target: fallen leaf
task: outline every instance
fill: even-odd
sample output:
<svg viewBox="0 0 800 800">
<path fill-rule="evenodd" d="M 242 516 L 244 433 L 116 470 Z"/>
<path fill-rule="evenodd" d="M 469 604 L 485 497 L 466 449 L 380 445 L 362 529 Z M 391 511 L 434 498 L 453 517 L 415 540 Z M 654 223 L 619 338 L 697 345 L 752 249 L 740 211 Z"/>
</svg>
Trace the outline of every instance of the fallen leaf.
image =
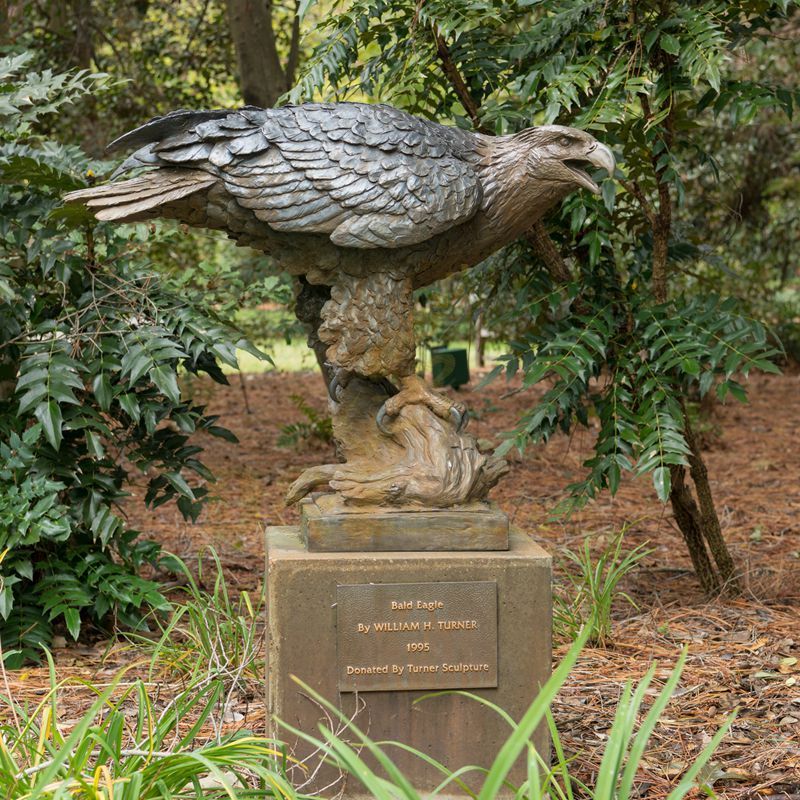
<svg viewBox="0 0 800 800">
<path fill-rule="evenodd" d="M 799 660 L 795 657 L 787 657 L 782 659 L 779 665 L 778 669 L 780 673 L 784 674 L 788 674 L 794 671 L 794 668 L 797 664 Z"/>
<path fill-rule="evenodd" d="M 744 630 L 740 630 L 722 637 L 725 641 L 747 644 L 752 638 L 752 632 L 748 629 Z"/>
<path fill-rule="evenodd" d="M 735 768 L 731 768 L 721 773 L 716 780 L 749 781 L 753 777 L 751 773 L 743 769 Z"/>
<path fill-rule="evenodd" d="M 696 781 L 699 786 L 705 785 L 712 788 L 717 781 L 721 779 L 724 774 L 724 770 L 720 766 L 719 762 L 715 761 L 710 761 L 699 771 L 696 777 Z"/>
<path fill-rule="evenodd" d="M 664 773 L 668 776 L 673 777 L 682 774 L 686 769 L 688 765 L 685 761 L 675 760 L 670 762 L 668 766 L 664 769 Z"/>
</svg>

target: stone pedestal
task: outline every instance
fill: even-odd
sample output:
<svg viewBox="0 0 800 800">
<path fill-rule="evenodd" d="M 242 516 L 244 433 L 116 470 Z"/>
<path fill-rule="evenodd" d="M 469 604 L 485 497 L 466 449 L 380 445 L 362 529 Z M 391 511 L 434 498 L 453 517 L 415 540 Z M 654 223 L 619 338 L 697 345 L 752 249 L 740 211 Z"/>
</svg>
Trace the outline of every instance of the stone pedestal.
<svg viewBox="0 0 800 800">
<path fill-rule="evenodd" d="M 293 674 L 343 710 L 374 740 L 396 740 L 415 747 L 453 770 L 466 765 L 489 766 L 511 730 L 499 715 L 472 699 L 447 694 L 414 702 L 440 688 L 462 688 L 488 699 L 518 720 L 551 674 L 551 558 L 521 532 L 511 530 L 508 550 L 469 552 L 308 552 L 298 527 L 267 528 L 268 714 L 312 735 L 326 715 L 291 680 Z M 436 786 L 443 777 L 424 762 L 397 748 L 386 749 L 414 786 L 423 792 Z M 337 773 L 324 766 L 302 790 L 332 796 L 344 788 L 346 798 L 365 793 L 354 777 L 336 783 Z M 288 743 L 313 772 L 319 760 L 304 742 L 293 742 L 288 732 L 274 725 L 269 733 Z M 541 725 L 534 739 L 541 754 L 549 753 L 547 730 Z M 517 785 L 526 778 L 523 758 L 509 777 Z M 473 788 L 480 786 L 481 778 L 477 773 L 467 781 Z M 296 785 L 303 780 L 299 773 L 292 777 Z"/>
<path fill-rule="evenodd" d="M 319 494 L 302 500 L 301 533 L 303 542 L 309 551 L 343 552 L 348 551 L 461 551 L 508 550 L 509 518 L 492 503 L 483 500 L 448 509 L 399 509 L 352 506 L 348 507 L 334 494 Z"/>
</svg>

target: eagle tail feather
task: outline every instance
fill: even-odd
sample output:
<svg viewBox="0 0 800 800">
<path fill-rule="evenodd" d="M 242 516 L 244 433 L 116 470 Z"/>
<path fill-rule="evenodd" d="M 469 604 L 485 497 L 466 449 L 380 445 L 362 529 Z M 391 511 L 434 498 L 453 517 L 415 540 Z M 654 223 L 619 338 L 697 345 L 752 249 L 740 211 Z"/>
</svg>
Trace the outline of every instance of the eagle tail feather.
<svg viewBox="0 0 800 800">
<path fill-rule="evenodd" d="M 63 197 L 67 203 L 81 203 L 92 211 L 98 220 L 133 221 L 158 216 L 158 210 L 166 204 L 206 189 L 217 180 L 214 176 L 201 170 L 178 170 L 161 169 L 149 171 L 142 175 L 127 180 L 70 192 Z"/>
</svg>

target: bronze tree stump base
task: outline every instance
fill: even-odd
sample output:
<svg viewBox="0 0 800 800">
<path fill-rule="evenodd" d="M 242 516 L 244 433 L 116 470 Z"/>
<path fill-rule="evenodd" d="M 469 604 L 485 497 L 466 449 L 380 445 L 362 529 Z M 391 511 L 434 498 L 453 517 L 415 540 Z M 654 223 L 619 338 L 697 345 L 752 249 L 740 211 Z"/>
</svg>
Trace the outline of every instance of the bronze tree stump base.
<svg viewBox="0 0 800 800">
<path fill-rule="evenodd" d="M 411 512 L 422 509 L 470 508 L 484 500 L 489 491 L 509 469 L 504 459 L 480 451 L 476 439 L 467 432 L 459 431 L 450 419 L 444 419 L 423 403 L 409 403 L 381 430 L 375 421 L 380 409 L 390 398 L 383 387 L 375 382 L 354 378 L 339 393 L 339 402 L 331 402 L 334 437 L 343 463 L 319 465 L 305 470 L 289 488 L 286 498 L 288 504 L 297 502 L 315 490 L 329 487 L 340 499 L 343 508 L 354 509 L 360 507 L 376 513 L 393 508 Z M 448 405 L 440 396 L 438 402 Z"/>
</svg>

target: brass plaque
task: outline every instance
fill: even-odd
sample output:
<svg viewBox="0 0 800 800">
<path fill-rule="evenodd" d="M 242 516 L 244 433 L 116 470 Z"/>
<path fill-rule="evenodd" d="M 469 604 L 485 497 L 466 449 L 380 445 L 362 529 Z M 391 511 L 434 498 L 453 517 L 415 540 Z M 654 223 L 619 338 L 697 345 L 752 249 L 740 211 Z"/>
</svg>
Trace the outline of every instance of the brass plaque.
<svg viewBox="0 0 800 800">
<path fill-rule="evenodd" d="M 337 648 L 340 692 L 497 687 L 497 586 L 495 581 L 341 585 L 337 587 Z"/>
</svg>

